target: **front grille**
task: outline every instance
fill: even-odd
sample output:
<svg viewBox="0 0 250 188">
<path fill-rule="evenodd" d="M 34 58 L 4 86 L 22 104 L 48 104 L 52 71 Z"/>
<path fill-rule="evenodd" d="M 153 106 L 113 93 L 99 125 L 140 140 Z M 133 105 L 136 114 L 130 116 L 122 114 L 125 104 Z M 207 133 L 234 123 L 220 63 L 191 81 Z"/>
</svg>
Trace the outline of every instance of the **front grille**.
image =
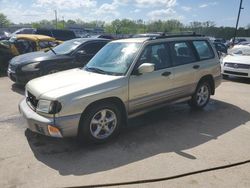
<svg viewBox="0 0 250 188">
<path fill-rule="evenodd" d="M 36 110 L 38 103 L 38 101 L 34 95 L 32 95 L 28 90 L 27 94 L 27 98 L 26 98 L 28 103 L 30 103 L 30 104 L 34 110 L 35 108 Z"/>
<path fill-rule="evenodd" d="M 229 67 L 237 69 L 239 68 L 240 69 L 250 69 L 250 65 L 245 64 L 233 63 L 225 63 L 224 65 L 225 67 Z"/>
<path fill-rule="evenodd" d="M 236 75 L 244 76 L 248 76 L 248 73 L 244 73 L 231 71 L 224 71 L 224 73 L 226 73 Z"/>
</svg>

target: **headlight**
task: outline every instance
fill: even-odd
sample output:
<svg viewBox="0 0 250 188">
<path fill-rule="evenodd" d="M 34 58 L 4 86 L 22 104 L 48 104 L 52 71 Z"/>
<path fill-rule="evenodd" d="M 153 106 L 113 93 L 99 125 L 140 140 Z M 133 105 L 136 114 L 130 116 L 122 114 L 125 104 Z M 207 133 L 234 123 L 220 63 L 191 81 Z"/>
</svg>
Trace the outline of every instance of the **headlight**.
<svg viewBox="0 0 250 188">
<path fill-rule="evenodd" d="M 24 71 L 34 71 L 39 70 L 38 66 L 40 62 L 35 62 L 37 63 L 31 63 L 22 67 L 21 70 Z"/>
<path fill-rule="evenodd" d="M 37 110 L 39 112 L 50 114 L 54 114 L 58 113 L 61 109 L 61 103 L 57 101 L 51 101 L 40 99 L 42 100 L 39 100 L 37 107 L 36 111 Z"/>
</svg>

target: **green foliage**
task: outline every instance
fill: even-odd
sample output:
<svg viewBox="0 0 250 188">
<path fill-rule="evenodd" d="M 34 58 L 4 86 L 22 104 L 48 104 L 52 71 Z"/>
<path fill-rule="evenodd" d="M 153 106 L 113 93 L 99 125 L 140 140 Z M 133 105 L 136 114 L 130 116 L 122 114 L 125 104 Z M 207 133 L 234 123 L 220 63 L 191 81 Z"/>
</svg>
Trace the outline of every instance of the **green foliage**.
<svg viewBox="0 0 250 188">
<path fill-rule="evenodd" d="M 8 19 L 4 14 L 0 13 L 0 27 L 8 27 L 11 23 Z"/>
<path fill-rule="evenodd" d="M 58 20 L 57 25 L 57 29 L 64 29 L 69 27 L 76 26 L 84 28 L 95 28 L 97 27 L 104 28 L 105 32 L 111 34 L 133 34 L 153 32 L 178 32 L 191 31 L 209 36 L 219 37 L 222 38 L 229 39 L 233 37 L 235 31 L 235 27 L 216 27 L 215 23 L 211 21 L 201 22 L 195 21 L 191 22 L 187 25 L 185 25 L 178 20 L 173 19 L 171 20 L 161 20 L 146 22 L 141 19 L 137 20 L 123 19 L 118 19 L 114 20 L 110 23 L 106 23 L 103 21 L 97 21 L 99 20 L 94 21 L 86 22 L 80 19 L 74 20 L 70 19 L 65 21 L 63 20 Z M 32 23 L 32 28 L 55 28 L 56 26 L 55 20 L 40 20 L 42 21 Z M 237 32 L 237 36 L 250 37 L 250 23 L 244 28 L 239 28 Z M 7 27 L 11 24 L 5 15 L 0 13 L 0 27 Z"/>
</svg>

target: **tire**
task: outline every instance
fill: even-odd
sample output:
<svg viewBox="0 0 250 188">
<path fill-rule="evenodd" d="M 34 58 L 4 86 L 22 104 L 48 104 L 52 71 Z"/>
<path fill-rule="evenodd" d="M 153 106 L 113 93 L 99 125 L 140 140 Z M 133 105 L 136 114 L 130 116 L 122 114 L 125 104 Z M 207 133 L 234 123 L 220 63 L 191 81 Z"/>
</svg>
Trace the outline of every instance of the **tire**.
<svg viewBox="0 0 250 188">
<path fill-rule="evenodd" d="M 107 102 L 104 102 L 93 105 L 87 111 L 83 113 L 79 124 L 78 136 L 78 140 L 82 143 L 103 143 L 118 135 L 119 132 L 121 127 L 121 112 L 117 106 L 115 104 Z"/>
<path fill-rule="evenodd" d="M 197 109 L 201 109 L 205 107 L 209 101 L 210 100 L 211 92 L 211 86 L 208 81 L 201 81 L 198 85 L 194 94 L 189 102 L 189 104 L 192 108 Z"/>
</svg>

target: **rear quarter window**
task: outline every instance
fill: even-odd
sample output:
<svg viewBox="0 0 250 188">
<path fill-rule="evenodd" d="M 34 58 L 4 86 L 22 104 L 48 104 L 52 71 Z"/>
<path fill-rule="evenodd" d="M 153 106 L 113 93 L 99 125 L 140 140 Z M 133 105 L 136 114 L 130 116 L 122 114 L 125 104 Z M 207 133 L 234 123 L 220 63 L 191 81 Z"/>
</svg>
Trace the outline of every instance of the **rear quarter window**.
<svg viewBox="0 0 250 188">
<path fill-rule="evenodd" d="M 193 41 L 193 44 L 197 52 L 200 59 L 201 60 L 211 59 L 214 58 L 214 53 L 212 49 L 212 48 L 208 42 L 204 40 L 205 41 Z"/>
</svg>

